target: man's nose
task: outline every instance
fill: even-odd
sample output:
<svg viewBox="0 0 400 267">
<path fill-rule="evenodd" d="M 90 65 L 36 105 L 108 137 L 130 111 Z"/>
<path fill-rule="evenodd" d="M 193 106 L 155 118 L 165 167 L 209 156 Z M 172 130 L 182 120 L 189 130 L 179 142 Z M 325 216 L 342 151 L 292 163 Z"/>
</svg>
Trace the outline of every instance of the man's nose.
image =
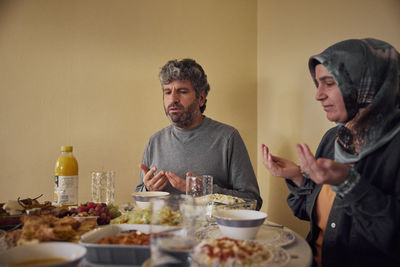
<svg viewBox="0 0 400 267">
<path fill-rule="evenodd" d="M 171 94 L 171 98 L 172 102 L 177 103 L 175 102 L 179 102 L 179 95 L 176 91 L 172 91 Z"/>
</svg>

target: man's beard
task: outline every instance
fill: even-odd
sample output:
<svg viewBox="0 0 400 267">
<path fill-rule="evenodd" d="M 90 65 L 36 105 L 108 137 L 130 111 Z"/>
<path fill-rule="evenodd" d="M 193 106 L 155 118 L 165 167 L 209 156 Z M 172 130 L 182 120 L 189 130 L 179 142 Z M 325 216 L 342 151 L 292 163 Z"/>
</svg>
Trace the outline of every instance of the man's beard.
<svg viewBox="0 0 400 267">
<path fill-rule="evenodd" d="M 179 128 L 187 128 L 191 125 L 192 125 L 193 121 L 197 114 L 198 103 L 195 100 L 191 105 L 186 108 L 185 107 L 179 104 L 173 104 L 169 105 L 167 109 L 164 108 L 167 116 L 174 125 Z M 172 107 L 177 107 L 181 109 L 184 109 L 183 112 L 177 113 L 169 113 L 168 110 Z"/>
</svg>

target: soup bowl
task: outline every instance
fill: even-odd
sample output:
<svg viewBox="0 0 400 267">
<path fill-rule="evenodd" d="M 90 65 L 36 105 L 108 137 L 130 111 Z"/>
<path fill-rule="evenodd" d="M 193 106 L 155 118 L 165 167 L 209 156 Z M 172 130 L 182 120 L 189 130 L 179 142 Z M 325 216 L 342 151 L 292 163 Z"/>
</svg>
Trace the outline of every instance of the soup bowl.
<svg viewBox="0 0 400 267">
<path fill-rule="evenodd" d="M 258 232 L 261 226 L 264 222 L 267 217 L 267 214 L 263 212 L 252 210 L 239 209 L 237 210 L 219 210 L 214 213 L 213 216 L 219 227 L 223 235 L 234 239 L 245 240 L 255 239 Z"/>
<path fill-rule="evenodd" d="M 135 192 L 132 194 L 133 198 L 134 199 L 137 206 L 142 209 L 149 208 L 151 207 L 151 202 L 150 202 L 152 199 L 165 197 L 169 195 L 170 194 L 169 192 L 155 191 L 148 191 L 146 192 Z"/>
<path fill-rule="evenodd" d="M 15 266 L 43 266 L 50 267 L 77 267 L 85 256 L 86 254 L 86 248 L 78 244 L 67 242 L 44 242 L 40 243 L 36 243 L 26 244 L 0 252 L 0 266 L 7 266 L 11 267 Z"/>
</svg>

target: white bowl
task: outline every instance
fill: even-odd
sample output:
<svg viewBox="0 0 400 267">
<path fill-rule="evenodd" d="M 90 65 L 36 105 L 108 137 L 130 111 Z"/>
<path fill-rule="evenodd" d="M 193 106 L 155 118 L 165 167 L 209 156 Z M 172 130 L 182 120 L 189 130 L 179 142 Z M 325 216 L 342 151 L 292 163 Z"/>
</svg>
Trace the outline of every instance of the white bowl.
<svg viewBox="0 0 400 267">
<path fill-rule="evenodd" d="M 150 208 L 151 203 L 151 199 L 165 197 L 169 195 L 170 194 L 169 192 L 155 191 L 148 191 L 146 192 L 136 192 L 132 194 L 133 197 L 137 206 L 142 209 L 146 208 Z"/>
<path fill-rule="evenodd" d="M 27 244 L 4 251 L 0 251 L 0 266 L 6 265 L 26 263 L 26 265 L 20 265 L 26 267 L 28 263 L 35 266 L 68 267 L 73 267 L 78 266 L 81 261 L 85 256 L 87 251 L 85 247 L 71 242 L 43 242 L 41 243 Z M 58 259 L 58 262 L 54 261 Z"/>
<path fill-rule="evenodd" d="M 214 219 L 216 220 L 221 231 L 225 236 L 229 237 L 234 239 L 245 240 L 255 239 L 260 227 L 264 222 L 267 217 L 267 214 L 263 212 L 252 210 L 244 210 L 240 209 L 238 210 L 220 210 L 216 211 L 213 215 Z"/>
</svg>

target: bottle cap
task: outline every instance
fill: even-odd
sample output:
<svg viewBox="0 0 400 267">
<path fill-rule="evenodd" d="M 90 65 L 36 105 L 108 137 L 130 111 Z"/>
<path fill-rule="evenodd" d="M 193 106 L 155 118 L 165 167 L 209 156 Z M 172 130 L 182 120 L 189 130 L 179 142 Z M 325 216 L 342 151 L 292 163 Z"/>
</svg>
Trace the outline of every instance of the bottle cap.
<svg viewBox="0 0 400 267">
<path fill-rule="evenodd" d="M 61 149 L 62 152 L 72 152 L 73 148 L 72 146 L 62 146 Z"/>
</svg>

